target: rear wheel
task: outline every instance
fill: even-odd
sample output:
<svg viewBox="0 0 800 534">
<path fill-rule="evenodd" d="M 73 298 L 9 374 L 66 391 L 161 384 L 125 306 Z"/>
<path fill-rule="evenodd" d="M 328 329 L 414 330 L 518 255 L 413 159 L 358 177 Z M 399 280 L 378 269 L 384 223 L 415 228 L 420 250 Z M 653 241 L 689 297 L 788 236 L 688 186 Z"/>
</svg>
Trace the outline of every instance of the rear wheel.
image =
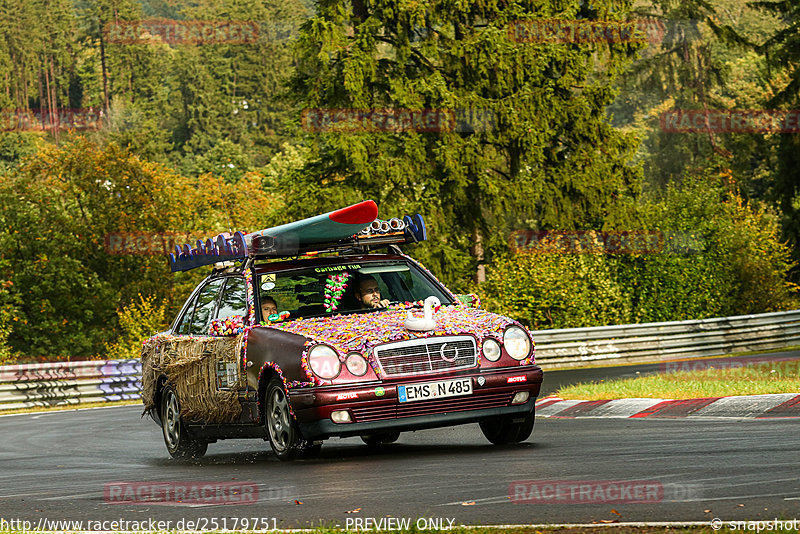
<svg viewBox="0 0 800 534">
<path fill-rule="evenodd" d="M 386 432 L 382 433 L 370 434 L 360 436 L 363 442 L 370 447 L 377 447 L 381 445 L 393 443 L 399 438 L 401 432 Z"/>
<path fill-rule="evenodd" d="M 165 443 L 168 451 L 173 458 L 180 459 L 190 459 L 203 457 L 207 450 L 208 443 L 194 438 L 189 434 L 180 416 L 180 406 L 178 397 L 172 386 L 166 386 L 162 393 L 161 416 L 162 427 Z"/>
<path fill-rule="evenodd" d="M 265 398 L 265 423 L 269 436 L 271 447 L 275 455 L 281 460 L 288 461 L 300 455 L 312 455 L 319 452 L 320 445 L 307 442 L 303 437 L 292 413 L 287 395 L 282 380 L 275 375 L 268 383 Z"/>
<path fill-rule="evenodd" d="M 502 416 L 497 417 L 480 422 L 480 427 L 485 437 L 493 444 L 498 445 L 522 442 L 526 440 L 531 435 L 534 424 L 534 412 L 525 414 Z"/>
</svg>

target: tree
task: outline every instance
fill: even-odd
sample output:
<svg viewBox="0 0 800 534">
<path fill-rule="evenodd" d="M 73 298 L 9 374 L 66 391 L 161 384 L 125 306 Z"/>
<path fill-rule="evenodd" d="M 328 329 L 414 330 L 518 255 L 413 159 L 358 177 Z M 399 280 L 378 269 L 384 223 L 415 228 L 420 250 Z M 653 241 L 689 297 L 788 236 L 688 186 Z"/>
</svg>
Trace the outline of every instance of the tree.
<svg viewBox="0 0 800 534">
<path fill-rule="evenodd" d="M 302 178 L 289 187 L 289 210 L 302 215 L 334 207 L 332 200 L 374 198 L 387 214 L 420 211 L 428 216 L 434 241 L 421 255 L 460 287 L 467 272 L 481 278 L 482 265 L 505 243 L 504 234 L 509 227 L 527 224 L 539 228 L 591 228 L 624 223 L 637 190 L 639 172 L 629 164 L 636 140 L 612 128 L 604 109 L 615 96 L 610 84 L 638 47 L 636 43 L 621 40 L 599 44 L 523 42 L 513 29 L 550 18 L 622 22 L 625 12 L 612 10 L 620 2 L 570 2 L 543 4 L 523 1 L 458 3 L 444 0 L 426 4 L 380 0 L 371 2 L 328 0 L 318 3 L 318 14 L 302 26 L 297 73 L 292 84 L 308 114 L 320 110 L 440 110 L 453 113 L 460 126 L 433 131 L 324 131 L 310 136 L 311 152 Z M 310 190 L 322 196 L 318 202 L 308 202 Z M 479 117 L 467 128 L 464 117 Z"/>
<path fill-rule="evenodd" d="M 777 22 L 754 34 L 726 21 L 720 21 L 712 26 L 716 35 L 730 45 L 741 51 L 758 54 L 763 59 L 763 66 L 758 70 L 762 89 L 757 101 L 763 108 L 770 109 L 797 110 L 800 106 L 800 19 L 800 6 L 796 1 L 750 1 L 751 7 L 760 11 L 763 16 Z M 769 179 L 762 191 L 760 197 L 776 204 L 781 211 L 783 232 L 793 247 L 795 260 L 800 259 L 800 210 L 797 203 L 800 198 L 800 182 L 797 178 L 797 169 L 800 164 L 800 141 L 795 131 L 767 137 L 753 159 L 769 160 L 771 166 Z"/>
<path fill-rule="evenodd" d="M 138 300 L 141 293 L 168 302 L 170 318 L 205 272 L 171 273 L 164 255 L 123 255 L 108 253 L 105 238 L 126 233 L 152 235 L 181 233 L 187 243 L 231 230 L 254 231 L 276 206 L 275 200 L 261 189 L 263 176 L 249 173 L 232 185 L 215 176 L 184 177 L 154 163 L 147 162 L 114 144 L 98 145 L 82 137 L 58 147 L 47 146 L 0 182 L 0 281 L 9 281 L 7 302 L 13 306 L 16 318 L 8 341 L 15 351 L 28 357 L 86 357 L 103 353 L 104 346 L 116 340 L 117 311 Z M 0 294 L 0 311 L 5 302 Z"/>
</svg>

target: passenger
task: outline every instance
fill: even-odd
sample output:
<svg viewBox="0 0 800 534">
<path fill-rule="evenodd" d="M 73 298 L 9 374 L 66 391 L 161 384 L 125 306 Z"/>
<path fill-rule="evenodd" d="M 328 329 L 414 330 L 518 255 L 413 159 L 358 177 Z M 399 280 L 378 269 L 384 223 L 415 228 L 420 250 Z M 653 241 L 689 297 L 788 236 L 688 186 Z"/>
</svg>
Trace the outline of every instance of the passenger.
<svg viewBox="0 0 800 534">
<path fill-rule="evenodd" d="M 387 307 L 390 302 L 388 299 L 382 299 L 379 287 L 377 281 L 372 276 L 366 275 L 359 278 L 354 294 L 357 301 L 365 308 L 380 308 Z"/>
<path fill-rule="evenodd" d="M 278 313 L 278 309 L 277 304 L 274 298 L 269 296 L 264 296 L 261 303 L 262 319 L 265 320 L 271 315 Z"/>
</svg>

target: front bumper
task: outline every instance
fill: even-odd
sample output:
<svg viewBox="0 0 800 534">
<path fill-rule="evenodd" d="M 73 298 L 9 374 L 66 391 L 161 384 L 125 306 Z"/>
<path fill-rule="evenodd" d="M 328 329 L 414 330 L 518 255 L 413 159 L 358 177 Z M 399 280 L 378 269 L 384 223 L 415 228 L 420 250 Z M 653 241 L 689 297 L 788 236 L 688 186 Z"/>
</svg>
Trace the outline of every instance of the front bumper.
<svg viewBox="0 0 800 534">
<path fill-rule="evenodd" d="M 344 437 L 390 431 L 409 431 L 471 423 L 498 416 L 523 416 L 532 412 L 540 390 L 543 372 L 537 365 L 455 375 L 431 377 L 418 377 L 387 382 L 330 387 L 304 388 L 290 391 L 290 400 L 303 435 L 310 440 L 332 437 Z M 473 394 L 412 402 L 399 402 L 397 386 L 468 377 L 472 382 Z M 347 409 L 353 421 L 348 423 L 334 423 L 331 419 L 331 412 Z M 512 399 L 517 392 L 528 392 L 529 398 L 525 403 L 511 404 Z"/>
</svg>

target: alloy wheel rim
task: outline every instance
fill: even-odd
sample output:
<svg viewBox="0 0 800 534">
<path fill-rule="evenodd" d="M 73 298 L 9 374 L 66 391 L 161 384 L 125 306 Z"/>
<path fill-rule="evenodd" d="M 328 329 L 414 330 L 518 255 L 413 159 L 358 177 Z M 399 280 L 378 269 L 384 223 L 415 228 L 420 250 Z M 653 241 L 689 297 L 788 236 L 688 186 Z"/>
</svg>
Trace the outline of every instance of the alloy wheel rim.
<svg viewBox="0 0 800 534">
<path fill-rule="evenodd" d="M 282 451 L 286 449 L 288 444 L 289 438 L 290 423 L 289 416 L 289 407 L 284 394 L 280 389 L 275 389 L 272 394 L 271 399 L 271 403 L 269 415 L 270 435 L 274 445 L 278 450 Z"/>
<path fill-rule="evenodd" d="M 166 419 L 166 436 L 169 447 L 174 449 L 179 440 L 180 436 L 179 419 L 179 410 L 176 396 L 171 392 L 167 400 Z"/>
</svg>

